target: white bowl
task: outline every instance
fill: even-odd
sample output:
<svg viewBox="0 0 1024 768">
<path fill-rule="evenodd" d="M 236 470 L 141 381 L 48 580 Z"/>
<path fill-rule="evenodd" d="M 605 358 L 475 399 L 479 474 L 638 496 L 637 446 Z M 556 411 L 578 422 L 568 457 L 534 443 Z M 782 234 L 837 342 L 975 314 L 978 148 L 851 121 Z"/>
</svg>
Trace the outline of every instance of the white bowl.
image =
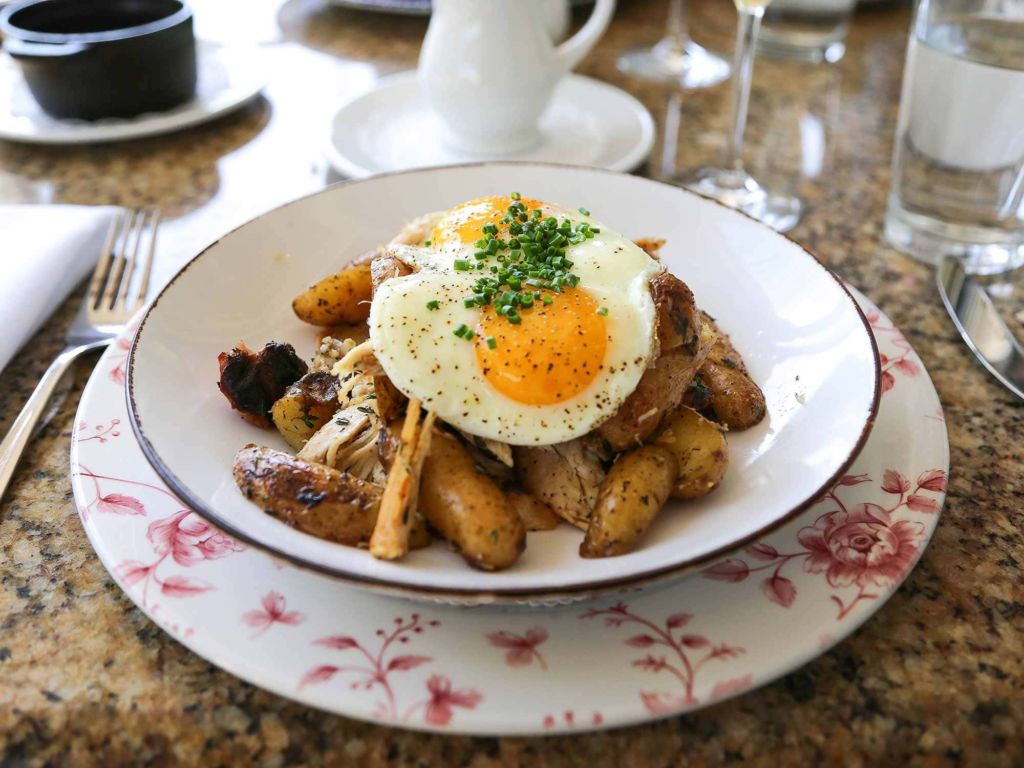
<svg viewBox="0 0 1024 768">
<path fill-rule="evenodd" d="M 744 215 L 670 185 L 607 171 L 546 165 L 489 163 L 397 173 L 338 185 L 272 210 L 224 236 L 186 265 L 157 298 L 144 317 L 130 352 L 127 383 L 130 417 L 143 450 L 160 475 L 188 505 L 236 537 L 285 559 L 359 584 L 409 596 L 471 603 L 548 601 L 581 597 L 671 578 L 774 529 L 816 500 L 849 466 L 866 440 L 877 411 L 880 380 L 877 351 L 865 318 L 840 281 L 800 246 Z M 247 442 L 286 448 L 278 433 L 249 426 L 232 411 L 217 388 L 217 355 L 243 341 L 255 349 L 270 340 L 291 342 L 303 357 L 312 355 L 316 331 L 293 317 L 290 300 L 304 287 L 393 235 L 407 219 L 469 199 L 514 190 L 571 207 L 586 206 L 599 219 L 631 237 L 665 237 L 662 262 L 693 289 L 698 302 L 731 337 L 766 395 L 769 416 L 754 429 L 729 435 L 730 468 L 722 487 L 698 502 L 669 502 L 636 553 L 591 561 L 577 556 L 581 532 L 569 527 L 529 534 L 527 550 L 515 567 L 494 574 L 475 571 L 441 543 L 391 563 L 373 559 L 367 551 L 333 544 L 296 531 L 251 505 L 236 489 L 231 470 L 234 453 Z"/>
</svg>

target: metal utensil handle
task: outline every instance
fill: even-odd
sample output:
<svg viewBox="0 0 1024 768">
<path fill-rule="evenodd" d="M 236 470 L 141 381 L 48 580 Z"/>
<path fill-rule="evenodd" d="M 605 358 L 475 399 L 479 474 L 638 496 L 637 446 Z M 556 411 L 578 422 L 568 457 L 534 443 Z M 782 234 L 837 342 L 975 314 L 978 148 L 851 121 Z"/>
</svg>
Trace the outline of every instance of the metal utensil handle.
<svg viewBox="0 0 1024 768">
<path fill-rule="evenodd" d="M 109 338 L 99 341 L 65 349 L 51 364 L 0 444 L 0 502 L 3 497 L 25 448 L 29 442 L 35 426 L 44 412 L 47 404 L 62 377 L 74 361 L 83 353 L 109 344 Z"/>
</svg>

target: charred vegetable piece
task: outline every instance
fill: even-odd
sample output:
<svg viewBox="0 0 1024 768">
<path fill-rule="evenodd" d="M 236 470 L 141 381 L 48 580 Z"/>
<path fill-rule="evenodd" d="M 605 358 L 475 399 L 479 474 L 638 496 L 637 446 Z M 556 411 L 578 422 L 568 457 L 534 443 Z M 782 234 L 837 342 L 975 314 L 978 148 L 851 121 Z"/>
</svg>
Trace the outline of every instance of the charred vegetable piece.
<svg viewBox="0 0 1024 768">
<path fill-rule="evenodd" d="M 300 359 L 291 345 L 270 341 L 257 354 L 243 344 L 228 353 L 221 353 L 218 358 L 220 373 L 218 387 L 242 418 L 259 427 L 271 427 L 270 411 L 273 404 L 284 394 L 288 387 L 305 375 L 308 369 L 306 363 Z"/>
<path fill-rule="evenodd" d="M 316 537 L 347 545 L 365 544 L 369 539 L 376 521 L 380 498 L 380 488 L 325 466 L 304 461 L 283 452 L 249 444 L 236 455 L 233 471 L 236 484 L 241 492 L 264 511 L 292 527 Z"/>
<path fill-rule="evenodd" d="M 285 391 L 284 395 L 275 402 L 271 410 L 274 424 L 291 447 L 298 450 L 304 446 L 316 431 L 329 421 L 339 408 L 338 397 L 339 379 L 331 373 L 326 371 L 314 371 L 307 374 Z"/>
<path fill-rule="evenodd" d="M 580 556 L 587 558 L 611 557 L 627 553 L 635 548 L 668 498 L 677 476 L 677 463 L 673 453 L 660 445 L 647 445 L 621 455 L 614 463 L 602 485 L 598 501 L 580 549 Z"/>
<path fill-rule="evenodd" d="M 506 496 L 490 478 L 477 470 L 471 455 L 456 437 L 435 427 L 421 477 L 418 508 L 429 524 L 455 546 L 470 565 L 485 570 L 498 570 L 510 566 L 519 558 L 526 545 L 525 527 Z"/>
</svg>

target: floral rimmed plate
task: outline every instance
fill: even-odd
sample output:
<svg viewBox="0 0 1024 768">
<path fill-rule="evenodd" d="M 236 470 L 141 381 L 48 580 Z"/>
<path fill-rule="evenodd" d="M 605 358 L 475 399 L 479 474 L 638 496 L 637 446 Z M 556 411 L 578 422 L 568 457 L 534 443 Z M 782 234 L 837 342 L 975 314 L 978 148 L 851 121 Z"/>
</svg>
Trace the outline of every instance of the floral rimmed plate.
<svg viewBox="0 0 1024 768">
<path fill-rule="evenodd" d="M 598 169 L 542 164 L 505 162 L 413 170 L 336 185 L 263 214 L 221 238 L 187 264 L 154 301 L 135 336 L 127 368 L 129 416 L 144 452 L 165 483 L 196 511 L 233 536 L 290 561 L 381 591 L 426 599 L 469 603 L 562 601 L 673 578 L 780 525 L 799 512 L 844 473 L 863 445 L 876 414 L 881 376 L 874 342 L 865 318 L 839 280 L 800 246 L 745 215 L 671 185 Z M 240 420 L 217 389 L 218 354 L 243 342 L 256 349 L 269 340 L 292 342 L 307 360 L 314 350 L 315 330 L 294 317 L 290 302 L 306 286 L 391 237 L 401 222 L 468 200 L 516 190 L 542 200 L 589 207 L 595 220 L 633 237 L 665 237 L 661 261 L 691 287 L 699 304 L 729 333 L 765 393 L 768 416 L 754 428 L 729 434 L 730 470 L 718 490 L 700 500 L 668 503 L 635 552 L 612 558 L 579 558 L 580 532 L 568 526 L 529 534 L 526 550 L 514 567 L 498 572 L 472 571 L 450 548 L 440 545 L 415 550 L 396 563 L 374 559 L 367 550 L 342 546 L 304 534 L 266 514 L 237 491 L 232 474 L 232 457 L 247 442 L 286 448 L 276 430 L 261 430 Z"/>
<path fill-rule="evenodd" d="M 881 351 L 883 395 L 876 428 L 853 466 L 811 507 L 776 532 L 722 558 L 675 585 L 655 591 L 628 590 L 601 601 L 540 610 L 462 609 L 385 598 L 279 561 L 219 532 L 185 506 L 160 482 L 128 428 L 123 389 L 127 340 L 106 353 L 83 394 L 71 454 L 73 487 L 83 524 L 99 557 L 121 588 L 156 624 L 205 659 L 254 684 L 309 705 L 348 716 L 416 729 L 475 734 L 542 734 L 634 724 L 695 709 L 758 687 L 811 660 L 854 631 L 890 597 L 920 556 L 936 526 L 946 487 L 948 444 L 941 408 L 934 388 L 909 344 L 877 309 L 860 297 Z"/>
</svg>

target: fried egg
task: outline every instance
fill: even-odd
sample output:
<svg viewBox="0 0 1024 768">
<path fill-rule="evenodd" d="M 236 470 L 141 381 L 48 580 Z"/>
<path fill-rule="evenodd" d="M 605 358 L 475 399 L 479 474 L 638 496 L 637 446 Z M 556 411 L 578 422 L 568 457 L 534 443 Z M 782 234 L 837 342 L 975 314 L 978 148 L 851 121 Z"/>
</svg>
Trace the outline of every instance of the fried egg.
<svg viewBox="0 0 1024 768">
<path fill-rule="evenodd" d="M 490 197 L 456 206 L 441 217 L 424 247 L 394 246 L 394 254 L 417 271 L 385 281 L 375 292 L 369 316 L 370 339 L 375 355 L 394 385 L 407 396 L 416 397 L 443 420 L 468 433 L 514 445 L 543 445 L 563 442 L 587 434 L 613 414 L 634 389 L 655 353 L 655 309 L 648 283 L 662 267 L 629 239 L 591 218 L 588 213 L 526 198 Z M 563 246 L 575 278 L 559 290 L 525 288 L 536 299 L 531 307 L 520 307 L 514 324 L 496 299 L 485 306 L 473 305 L 474 287 L 482 276 L 494 275 L 497 255 L 475 258 L 488 231 L 511 240 L 507 212 L 514 199 L 528 211 L 592 228 L 589 238 Z"/>
</svg>

